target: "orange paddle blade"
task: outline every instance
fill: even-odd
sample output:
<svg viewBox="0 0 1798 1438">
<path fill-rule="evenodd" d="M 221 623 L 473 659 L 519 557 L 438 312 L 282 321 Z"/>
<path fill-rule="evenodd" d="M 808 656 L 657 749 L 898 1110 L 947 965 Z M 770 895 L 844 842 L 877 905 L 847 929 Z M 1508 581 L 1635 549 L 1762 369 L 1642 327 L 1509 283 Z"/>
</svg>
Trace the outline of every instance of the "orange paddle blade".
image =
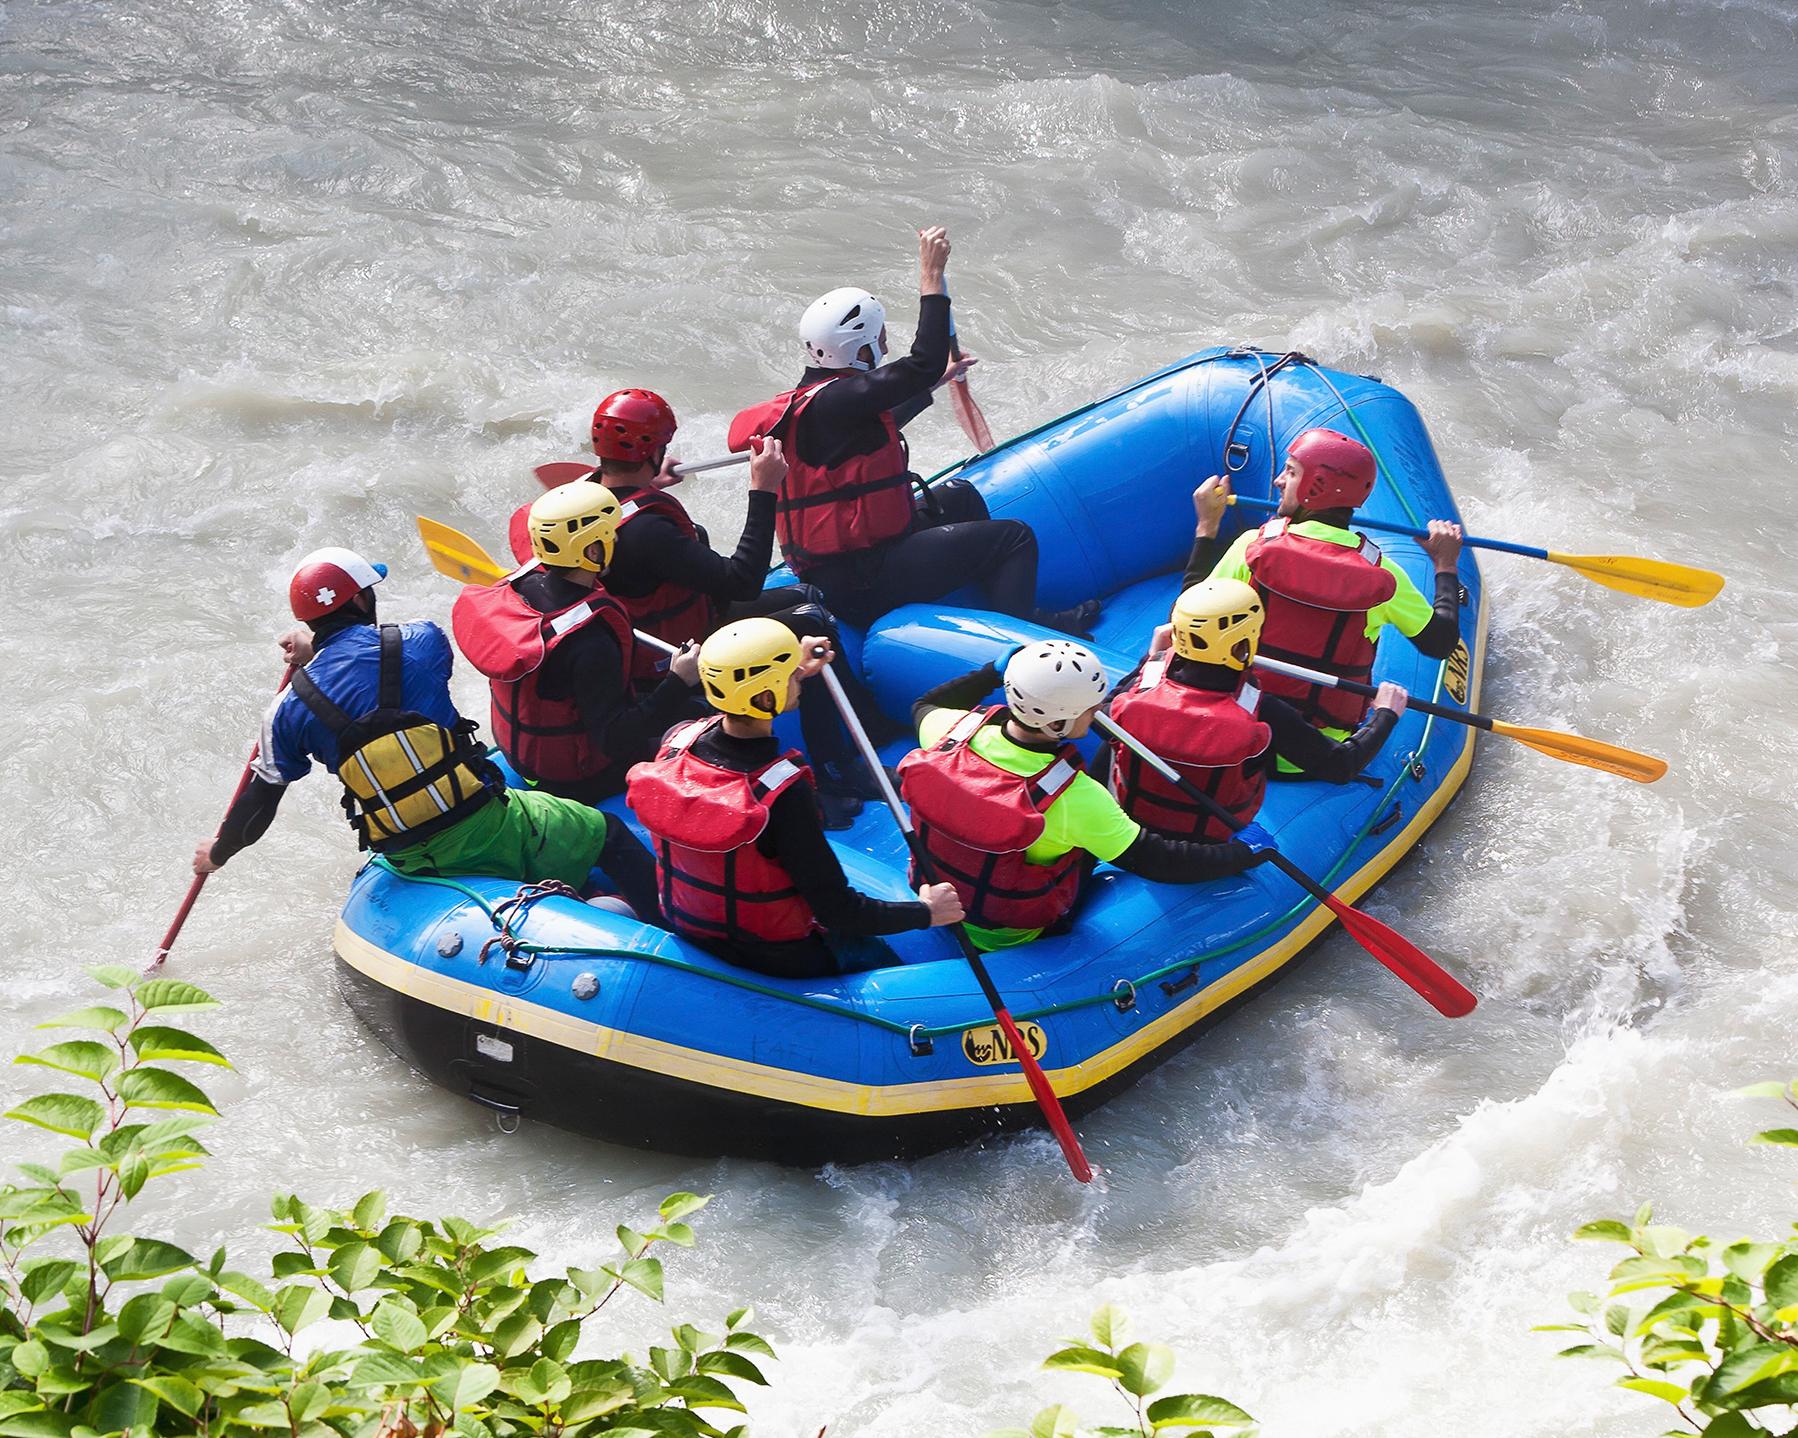
<svg viewBox="0 0 1798 1438">
<path fill-rule="evenodd" d="M 1664 776 L 1670 766 L 1662 759 L 1582 736 L 1523 726 L 1494 720 L 1491 725 L 1491 732 L 1511 738 L 1539 752 L 1554 758 L 1611 773 L 1641 783 L 1652 783 Z"/>
</svg>

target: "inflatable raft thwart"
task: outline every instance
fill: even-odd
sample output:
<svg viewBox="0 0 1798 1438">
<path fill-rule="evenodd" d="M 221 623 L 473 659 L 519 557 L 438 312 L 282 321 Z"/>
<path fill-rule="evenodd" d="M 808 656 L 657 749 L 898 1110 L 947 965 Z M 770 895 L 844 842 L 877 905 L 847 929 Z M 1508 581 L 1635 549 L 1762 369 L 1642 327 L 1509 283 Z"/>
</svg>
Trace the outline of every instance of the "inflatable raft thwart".
<svg viewBox="0 0 1798 1438">
<path fill-rule="evenodd" d="M 334 934 L 340 975 L 353 1006 L 393 1047 L 436 1080 L 490 1108 L 615 1142 L 676 1152 L 740 1155 L 803 1164 L 919 1154 L 1040 1119 L 1019 1067 L 948 932 L 920 930 L 888 940 L 904 965 L 815 982 L 771 979 L 726 964 L 668 932 L 559 896 L 537 897 L 505 881 L 407 880 L 375 860 L 356 876 Z M 1224 348 L 1201 352 L 961 466 L 996 515 L 1030 522 L 1042 548 L 1041 604 L 1060 608 L 1097 595 L 1107 603 L 1093 643 L 1115 681 L 1134 666 L 1176 595 L 1191 536 L 1190 489 L 1206 474 L 1230 471 L 1239 493 L 1266 498 L 1290 440 L 1322 425 L 1365 437 L 1380 458 L 1380 481 L 1363 514 L 1413 525 L 1457 513 L 1422 422 L 1405 396 L 1372 379 L 1322 369 L 1300 357 Z M 1206 1020 L 1276 974 L 1332 922 L 1331 915 L 1268 865 L 1233 879 L 1195 886 L 1156 885 L 1102 865 L 1073 931 L 987 957 L 993 977 L 1070 1114 L 1091 1111 L 1194 1036 Z M 1417 843 L 1467 777 L 1475 731 L 1409 711 L 1361 783 L 1272 785 L 1261 820 L 1291 856 L 1347 900 L 1362 894 Z M 892 715 L 905 717 L 916 694 L 1046 632 L 1024 622 L 951 604 L 897 609 L 843 646 Z M 1430 661 L 1393 633 L 1380 646 L 1375 675 L 1442 703 L 1474 704 L 1482 661 L 1483 593 L 1471 556 L 1463 556 L 1462 646 L 1448 662 Z M 908 896 L 904 844 L 884 807 L 870 803 L 852 830 L 832 836 L 852 882 L 882 897 Z M 1430 563 L 1413 540 L 1381 544 L 1430 593 Z"/>
</svg>

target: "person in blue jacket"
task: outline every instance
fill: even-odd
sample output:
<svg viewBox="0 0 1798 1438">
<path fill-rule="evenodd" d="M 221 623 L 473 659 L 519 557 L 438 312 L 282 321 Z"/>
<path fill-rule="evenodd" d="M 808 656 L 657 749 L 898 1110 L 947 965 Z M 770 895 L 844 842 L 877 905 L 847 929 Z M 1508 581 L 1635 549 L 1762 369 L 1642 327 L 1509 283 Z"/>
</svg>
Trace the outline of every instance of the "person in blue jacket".
<svg viewBox="0 0 1798 1438">
<path fill-rule="evenodd" d="M 198 844 L 192 865 L 197 875 L 214 871 L 265 833 L 288 786 L 320 763 L 342 781 L 344 809 L 363 847 L 376 851 L 403 874 L 488 875 L 528 882 L 554 879 L 585 890 L 596 867 L 643 918 L 656 915 L 653 860 L 625 825 L 586 805 L 539 791 L 510 789 L 475 737 L 477 725 L 458 714 L 448 687 L 454 658 L 447 636 L 435 623 L 378 624 L 375 591 L 387 570 L 344 548 L 326 548 L 302 559 L 290 582 L 290 607 L 310 630 L 285 639 L 293 685 L 278 696 L 266 716 L 250 782 L 231 807 L 217 836 Z"/>
</svg>

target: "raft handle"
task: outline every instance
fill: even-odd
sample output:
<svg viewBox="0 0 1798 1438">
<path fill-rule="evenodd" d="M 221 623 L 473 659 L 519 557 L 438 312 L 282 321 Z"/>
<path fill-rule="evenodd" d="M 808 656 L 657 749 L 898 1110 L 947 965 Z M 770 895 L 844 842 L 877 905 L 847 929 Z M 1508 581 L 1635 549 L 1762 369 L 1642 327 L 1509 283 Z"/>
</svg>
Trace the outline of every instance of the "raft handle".
<svg viewBox="0 0 1798 1438">
<path fill-rule="evenodd" d="M 517 1132 L 521 1121 L 521 1111 L 518 1106 L 485 1095 L 472 1087 L 468 1092 L 467 1097 L 477 1104 L 494 1112 L 498 1126 L 503 1133 L 510 1134 Z"/>
<path fill-rule="evenodd" d="M 934 1039 L 922 1032 L 925 1026 L 921 1023 L 912 1025 L 908 1034 L 908 1045 L 911 1055 L 915 1057 L 930 1056 L 934 1051 Z"/>
<path fill-rule="evenodd" d="M 1403 816 L 1403 808 L 1401 803 L 1395 803 L 1389 812 L 1368 830 L 1369 835 L 1381 835 L 1396 825 Z"/>
<path fill-rule="evenodd" d="M 1171 998 L 1184 991 L 1197 986 L 1200 978 L 1199 971 L 1196 965 L 1187 971 L 1186 975 L 1177 981 L 1163 981 L 1160 986 L 1165 996 Z"/>
</svg>

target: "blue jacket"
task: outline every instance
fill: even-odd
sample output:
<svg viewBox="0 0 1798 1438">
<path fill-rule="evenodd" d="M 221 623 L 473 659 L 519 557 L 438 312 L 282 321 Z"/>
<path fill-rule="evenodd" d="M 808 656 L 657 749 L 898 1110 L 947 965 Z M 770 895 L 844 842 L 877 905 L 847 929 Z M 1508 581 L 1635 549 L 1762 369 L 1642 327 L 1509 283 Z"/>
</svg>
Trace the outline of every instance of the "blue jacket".
<svg viewBox="0 0 1798 1438">
<path fill-rule="evenodd" d="M 289 689 L 278 697 L 265 717 L 255 774 L 270 783 L 287 784 L 306 775 L 315 760 L 334 774 L 340 758 L 334 736 L 298 696 Z M 306 671 L 323 694 L 353 718 L 373 710 L 378 702 L 379 634 L 374 624 L 361 624 L 332 633 L 320 641 Z M 448 688 L 454 657 L 446 634 L 433 622 L 416 622 L 402 625 L 402 705 L 452 730 L 460 721 Z"/>
</svg>

